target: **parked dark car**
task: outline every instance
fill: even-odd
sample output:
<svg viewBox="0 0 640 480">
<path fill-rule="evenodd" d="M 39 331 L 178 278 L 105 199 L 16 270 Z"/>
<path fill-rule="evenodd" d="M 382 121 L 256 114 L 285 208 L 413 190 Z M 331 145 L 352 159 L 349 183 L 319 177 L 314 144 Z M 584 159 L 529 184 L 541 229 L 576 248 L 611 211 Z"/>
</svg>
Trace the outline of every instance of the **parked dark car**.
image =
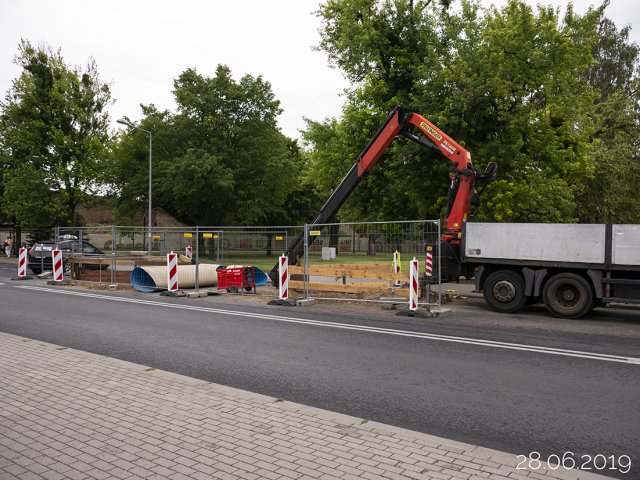
<svg viewBox="0 0 640 480">
<path fill-rule="evenodd" d="M 104 252 L 86 241 L 81 242 L 76 239 L 64 239 L 57 242 L 52 240 L 35 243 L 28 252 L 28 267 L 36 275 L 46 271 L 52 271 L 53 267 L 52 256 L 52 252 L 56 247 L 62 252 L 64 271 L 68 272 L 70 268 L 68 258 L 73 255 L 91 256 L 94 255 L 104 255 Z"/>
</svg>

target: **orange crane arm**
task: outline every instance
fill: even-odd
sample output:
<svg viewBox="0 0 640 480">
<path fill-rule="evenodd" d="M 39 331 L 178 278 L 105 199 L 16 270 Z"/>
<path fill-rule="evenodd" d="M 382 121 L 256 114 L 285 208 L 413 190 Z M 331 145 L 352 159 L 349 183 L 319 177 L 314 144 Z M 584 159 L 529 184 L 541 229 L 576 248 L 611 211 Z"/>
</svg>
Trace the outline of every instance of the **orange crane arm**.
<svg viewBox="0 0 640 480">
<path fill-rule="evenodd" d="M 475 181 L 479 171 L 472 165 L 470 153 L 431 122 L 419 114 L 406 112 L 401 107 L 396 106 L 365 148 L 357 158 L 356 162 L 320 210 L 312 224 L 319 225 L 326 223 L 331 219 L 368 171 L 372 168 L 397 136 L 401 135 L 422 146 L 438 150 L 452 162 L 450 169 L 451 184 L 445 221 L 445 232 L 442 237 L 444 242 L 458 243 L 463 222 L 467 217 L 472 204 L 475 200 Z M 302 232 L 287 249 L 286 254 L 289 258 L 290 264 L 294 265 L 302 254 L 304 245 L 304 235 Z M 412 126 L 417 128 L 424 136 L 419 137 L 410 132 Z M 277 264 L 270 273 L 271 279 L 277 279 Z M 490 173 L 495 174 L 495 164 Z M 308 241 L 313 242 L 314 238 L 309 236 Z M 488 179 L 487 175 L 480 178 Z"/>
</svg>

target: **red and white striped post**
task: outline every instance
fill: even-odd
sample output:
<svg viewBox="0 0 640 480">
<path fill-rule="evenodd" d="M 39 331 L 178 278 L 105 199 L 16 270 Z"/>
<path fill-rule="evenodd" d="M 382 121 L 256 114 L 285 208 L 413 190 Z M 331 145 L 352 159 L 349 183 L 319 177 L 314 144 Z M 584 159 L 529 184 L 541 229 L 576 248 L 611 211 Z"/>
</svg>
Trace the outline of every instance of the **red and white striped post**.
<svg viewBox="0 0 640 480">
<path fill-rule="evenodd" d="M 52 252 L 53 276 L 53 280 L 57 282 L 62 282 L 64 278 L 63 271 L 63 267 L 62 254 L 61 250 L 55 249 Z"/>
<path fill-rule="evenodd" d="M 409 307 L 410 311 L 416 311 L 418 307 L 418 260 L 414 257 L 410 264 L 410 290 Z"/>
<path fill-rule="evenodd" d="M 430 244 L 426 247 L 425 262 L 426 289 L 427 304 L 429 305 L 431 301 L 431 284 L 433 273 L 433 248 Z"/>
<path fill-rule="evenodd" d="M 279 276 L 279 300 L 288 300 L 288 285 L 289 281 L 288 274 L 288 257 L 283 254 L 279 259 L 279 266 L 278 270 Z"/>
<path fill-rule="evenodd" d="M 187 245 L 186 248 L 185 253 L 188 258 L 191 259 L 193 258 L 193 250 L 191 245 Z"/>
<path fill-rule="evenodd" d="M 26 277 L 27 257 L 27 249 L 23 247 L 19 249 L 18 275 L 18 277 L 22 278 Z"/>
<path fill-rule="evenodd" d="M 168 291 L 177 291 L 178 289 L 177 261 L 177 254 L 172 251 L 171 253 L 167 254 Z"/>
<path fill-rule="evenodd" d="M 433 258 L 432 247 L 428 245 L 425 257 L 425 275 L 430 278 L 428 279 L 429 281 L 433 274 Z"/>
</svg>

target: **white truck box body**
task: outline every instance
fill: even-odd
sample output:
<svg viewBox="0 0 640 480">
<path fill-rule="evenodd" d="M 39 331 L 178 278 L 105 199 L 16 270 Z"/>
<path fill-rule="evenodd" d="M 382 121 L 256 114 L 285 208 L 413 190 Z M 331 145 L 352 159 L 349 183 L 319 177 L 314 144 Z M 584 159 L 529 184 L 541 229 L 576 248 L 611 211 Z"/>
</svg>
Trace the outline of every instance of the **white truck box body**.
<svg viewBox="0 0 640 480">
<path fill-rule="evenodd" d="M 640 225 L 613 225 L 612 256 L 612 265 L 633 265 L 640 266 Z"/>
<path fill-rule="evenodd" d="M 601 264 L 605 263 L 605 225 L 595 224 L 551 224 L 529 223 L 493 223 L 467 222 L 465 229 L 465 255 L 468 260 L 494 259 L 517 260 L 528 260 L 540 262 L 555 262 Z M 618 257 L 628 256 L 630 248 L 625 240 L 618 247 Z M 622 228 L 621 240 L 640 235 L 640 230 L 629 232 Z M 635 258 L 639 258 L 637 252 Z"/>
</svg>

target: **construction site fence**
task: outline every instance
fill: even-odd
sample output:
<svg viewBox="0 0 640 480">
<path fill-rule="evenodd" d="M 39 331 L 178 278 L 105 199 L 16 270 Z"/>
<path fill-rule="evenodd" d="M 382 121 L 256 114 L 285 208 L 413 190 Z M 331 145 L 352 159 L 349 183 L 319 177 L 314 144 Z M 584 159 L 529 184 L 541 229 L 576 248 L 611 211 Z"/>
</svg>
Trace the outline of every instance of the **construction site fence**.
<svg viewBox="0 0 640 480">
<path fill-rule="evenodd" d="M 303 298 L 314 298 L 320 300 L 338 300 L 395 304 L 408 303 L 410 262 L 414 258 L 418 261 L 419 293 L 419 306 L 440 306 L 442 297 L 440 269 L 440 222 L 436 220 L 412 221 L 305 224 L 304 266 L 290 267 L 290 289 L 302 289 Z M 432 262 L 431 275 L 427 275 L 425 265 L 428 254 Z M 397 271 L 394 266 L 394 256 L 397 262 Z"/>
<path fill-rule="evenodd" d="M 55 238 L 62 240 L 66 238 L 77 238 L 79 246 L 85 240 L 105 254 L 120 256 L 163 256 L 171 252 L 186 254 L 187 247 L 191 248 L 193 258 L 198 257 L 199 262 L 222 264 L 252 264 L 264 269 L 271 269 L 281 254 L 286 251 L 289 245 L 303 230 L 305 226 L 237 226 L 155 227 L 150 230 L 145 227 L 119 226 L 93 226 L 89 227 L 59 227 L 55 229 Z"/>
<path fill-rule="evenodd" d="M 117 226 L 57 227 L 47 239 L 78 239 L 74 243 L 78 250 L 70 255 L 81 259 L 72 263 L 70 274 L 75 279 L 114 284 L 130 282 L 131 273 L 136 266 L 152 264 L 166 264 L 166 253 L 175 252 L 187 257 L 187 246 L 191 251 L 192 263 L 222 265 L 253 265 L 268 273 L 277 263 L 278 257 L 290 247 L 300 235 L 305 239 L 303 258 L 289 268 L 290 289 L 305 298 L 401 304 L 409 299 L 409 263 L 414 257 L 419 261 L 420 306 L 440 305 L 442 295 L 440 276 L 440 222 L 436 220 L 413 221 L 332 223 L 291 226 L 233 226 L 159 227 Z M 425 271 L 425 261 L 428 252 L 432 253 L 433 262 L 432 275 L 428 278 Z M 399 255 L 399 272 L 394 272 L 393 265 L 395 252 Z M 85 251 L 86 242 L 97 248 L 96 252 Z"/>
</svg>

